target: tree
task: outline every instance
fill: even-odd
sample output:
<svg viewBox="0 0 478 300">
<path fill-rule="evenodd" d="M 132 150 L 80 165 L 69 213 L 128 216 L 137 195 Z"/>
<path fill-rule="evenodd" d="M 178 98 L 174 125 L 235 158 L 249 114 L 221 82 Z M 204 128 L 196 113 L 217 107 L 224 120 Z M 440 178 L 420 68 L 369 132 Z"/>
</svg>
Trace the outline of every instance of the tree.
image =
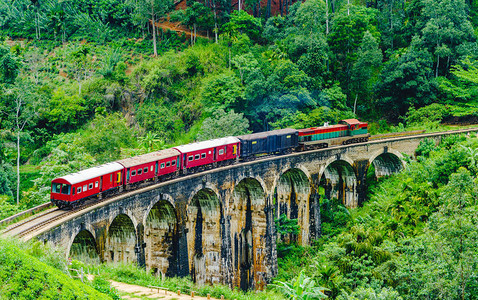
<svg viewBox="0 0 478 300">
<path fill-rule="evenodd" d="M 358 57 L 352 68 L 351 77 L 352 82 L 351 86 L 355 95 L 354 107 L 353 111 L 356 112 L 356 104 L 359 97 L 363 100 L 371 100 L 373 90 L 373 86 L 377 80 L 379 72 L 379 67 L 381 66 L 383 57 L 377 41 L 367 30 L 364 34 L 363 39 L 358 51 Z"/>
<path fill-rule="evenodd" d="M 91 50 L 90 46 L 86 45 L 81 45 L 70 53 L 71 62 L 68 67 L 68 70 L 71 75 L 78 83 L 78 96 L 81 96 L 82 81 L 88 79 L 93 73 L 93 64 L 92 59 L 90 54 Z"/>
<path fill-rule="evenodd" d="M 299 274 L 292 283 L 287 282 L 277 281 L 273 285 L 280 291 L 291 299 L 296 300 L 302 300 L 323 299 L 328 298 L 324 292 L 328 289 L 321 287 L 317 286 L 315 281 L 311 278 L 305 275 L 303 270 Z"/>
<path fill-rule="evenodd" d="M 467 43 L 475 42 L 476 40 L 472 25 L 468 19 L 467 6 L 464 0 L 422 0 L 424 6 L 423 11 L 423 15 L 426 19 L 426 23 L 421 31 L 424 46 L 428 47 L 429 51 L 434 54 L 435 62 L 435 77 L 439 77 L 440 73 L 447 76 L 449 68 L 452 64 L 456 64 L 458 58 L 463 55 L 463 45 Z"/>
<path fill-rule="evenodd" d="M 242 113 L 236 113 L 232 110 L 226 113 L 223 109 L 219 109 L 214 112 L 212 116 L 205 119 L 201 127 L 197 137 L 199 141 L 230 136 L 234 136 L 246 134 L 250 133 L 249 129 L 249 122 Z"/>
<path fill-rule="evenodd" d="M 173 0 L 129 0 L 132 1 L 137 18 L 142 21 L 148 20 L 152 28 L 153 52 L 154 56 L 156 57 L 158 53 L 157 50 L 157 42 L 156 23 L 159 18 L 163 17 L 166 12 L 170 10 L 173 4 Z"/>
<path fill-rule="evenodd" d="M 420 38 L 415 38 L 411 45 L 403 54 L 393 58 L 385 64 L 376 87 L 379 98 L 378 105 L 383 113 L 390 119 L 397 120 L 398 116 L 406 113 L 410 105 L 420 107 L 432 103 L 436 98 L 436 93 L 437 85 L 433 75 L 433 62 L 432 55 L 427 50 L 420 47 Z"/>
<path fill-rule="evenodd" d="M 42 68 L 43 64 L 43 55 L 36 49 L 32 51 L 25 54 L 26 67 L 27 65 L 28 67 L 30 72 L 33 76 L 35 84 L 38 84 L 39 80 L 39 70 Z"/>
<path fill-rule="evenodd" d="M 226 72 L 213 77 L 206 82 L 205 82 L 201 91 L 201 96 L 203 103 L 207 104 L 208 108 L 212 111 L 219 109 L 227 110 L 235 108 L 239 110 L 244 109 L 245 105 L 244 104 L 244 88 L 239 79 L 234 73 Z"/>
<path fill-rule="evenodd" d="M 230 21 L 228 23 L 224 24 L 222 29 L 225 34 L 232 37 L 236 37 L 242 34 L 246 34 L 252 41 L 257 41 L 260 36 L 261 24 L 261 20 L 250 15 L 246 11 L 240 10 L 242 11 L 236 11 L 232 12 Z"/>
<path fill-rule="evenodd" d="M 335 75 L 335 79 L 341 82 L 343 88 L 350 101 L 351 74 L 353 65 L 357 59 L 358 50 L 363 40 L 364 34 L 368 31 L 372 36 L 377 37 L 379 36 L 376 26 L 376 15 L 377 11 L 374 9 L 351 5 L 349 14 L 346 9 L 340 10 L 334 17 L 332 21 L 332 25 L 330 33 L 327 38 L 330 49 L 333 54 L 331 57 L 331 68 Z"/>
<path fill-rule="evenodd" d="M 19 205 L 20 193 L 20 155 L 21 151 L 20 146 L 20 140 L 24 129 L 26 125 L 30 123 L 36 116 L 36 112 L 33 103 L 32 95 L 25 86 L 20 85 L 14 92 L 13 99 L 14 97 L 14 110 L 13 114 L 14 126 L 14 130 L 16 137 L 17 159 L 16 157 L 17 180 L 16 199 L 17 205 Z"/>
<path fill-rule="evenodd" d="M 9 47 L 4 46 L 0 44 L 0 83 L 3 82 L 9 84 L 13 84 L 19 72 L 20 68 L 20 63 L 18 59 L 11 53 Z"/>
<path fill-rule="evenodd" d="M 203 4 L 199 2 L 193 2 L 185 11 L 183 23 L 189 27 L 191 31 L 191 46 L 196 42 L 197 34 L 197 28 L 205 29 L 209 29 L 212 24 L 213 20 L 213 16 L 211 14 L 211 10 Z"/>
</svg>

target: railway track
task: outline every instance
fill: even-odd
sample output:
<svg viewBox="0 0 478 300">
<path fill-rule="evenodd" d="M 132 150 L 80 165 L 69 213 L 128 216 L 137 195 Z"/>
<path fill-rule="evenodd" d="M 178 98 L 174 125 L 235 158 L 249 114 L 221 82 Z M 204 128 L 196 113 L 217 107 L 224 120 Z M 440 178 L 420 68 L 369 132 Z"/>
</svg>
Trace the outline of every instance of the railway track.
<svg viewBox="0 0 478 300">
<path fill-rule="evenodd" d="M 96 200 L 90 199 L 81 207 L 70 210 L 62 210 L 56 207 L 48 210 L 32 217 L 17 223 L 11 225 L 4 229 L 1 233 L 4 236 L 12 236 L 23 237 L 56 221 L 61 219 L 97 204 L 110 199 L 111 198 L 104 198 L 106 199 Z"/>
<path fill-rule="evenodd" d="M 41 229 L 54 222 L 103 202 L 112 200 L 115 197 L 130 193 L 136 193 L 145 188 L 151 187 L 157 183 L 153 182 L 142 186 L 135 190 L 118 193 L 102 199 L 91 199 L 87 201 L 81 207 L 70 210 L 62 210 L 55 207 L 13 224 L 0 231 L 0 234 L 4 236 L 9 236 L 24 237 Z M 444 132 L 427 133 L 419 132 L 410 132 L 409 136 L 402 133 L 395 136 L 382 135 L 375 138 L 372 135 L 371 141 L 359 144 L 371 143 L 386 140 L 402 139 L 408 137 L 415 137 L 425 135 L 437 135 L 447 133 L 451 134 L 462 133 L 473 131 L 478 131 L 476 128 L 474 130 L 470 128 L 468 129 L 462 129 Z M 180 176 L 181 178 L 201 175 L 201 172 L 197 173 Z M 327 149 L 310 150 L 304 152 L 323 151 L 331 148 L 325 148 Z M 274 159 L 274 157 L 267 156 L 260 159 Z M 292 153 L 292 155 L 299 154 L 297 153 Z M 338 146 L 342 148 L 347 146 Z M 225 166 L 229 168 L 234 166 Z M 245 163 L 253 163 L 251 162 L 242 162 Z"/>
</svg>

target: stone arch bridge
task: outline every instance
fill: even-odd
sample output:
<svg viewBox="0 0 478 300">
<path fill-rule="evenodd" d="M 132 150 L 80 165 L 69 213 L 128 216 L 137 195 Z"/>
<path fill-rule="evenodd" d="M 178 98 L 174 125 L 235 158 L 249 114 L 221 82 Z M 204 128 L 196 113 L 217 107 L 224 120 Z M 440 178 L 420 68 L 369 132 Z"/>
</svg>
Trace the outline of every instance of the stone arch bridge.
<svg viewBox="0 0 478 300">
<path fill-rule="evenodd" d="M 305 245 L 320 235 L 319 186 L 324 187 L 327 198 L 336 197 L 349 207 L 356 207 L 365 200 L 367 170 L 373 164 L 377 177 L 400 171 L 404 167 L 403 156 L 412 156 L 419 143 L 425 138 L 431 138 L 438 142 L 443 136 L 451 133 L 439 133 L 391 139 L 273 157 L 207 171 L 161 183 L 121 195 L 83 210 L 35 234 L 38 239 L 63 247 L 68 255 L 78 250 L 80 244 L 97 254 L 103 262 L 135 262 L 154 273 L 170 276 L 191 276 L 196 283 L 205 284 L 221 283 L 246 289 L 252 288 L 260 289 L 277 274 L 276 236 L 274 219 L 284 213 L 291 219 L 296 218 L 301 229 L 297 237 L 290 237 Z"/>
</svg>

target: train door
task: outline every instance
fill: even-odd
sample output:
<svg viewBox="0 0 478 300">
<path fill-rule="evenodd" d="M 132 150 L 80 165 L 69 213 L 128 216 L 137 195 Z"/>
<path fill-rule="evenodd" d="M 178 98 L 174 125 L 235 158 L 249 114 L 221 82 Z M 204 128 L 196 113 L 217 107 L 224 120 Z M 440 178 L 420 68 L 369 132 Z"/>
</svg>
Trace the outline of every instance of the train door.
<svg viewBox="0 0 478 300">
<path fill-rule="evenodd" d="M 216 148 L 214 148 L 213 151 L 213 161 L 216 161 L 217 159 Z"/>
<path fill-rule="evenodd" d="M 159 174 L 158 169 L 158 161 L 156 161 L 155 168 L 155 175 L 158 175 Z"/>
<path fill-rule="evenodd" d="M 121 172 L 122 171 L 116 173 L 116 186 L 122 185 L 121 184 Z"/>
<path fill-rule="evenodd" d="M 103 191 L 103 176 L 101 176 L 100 179 L 100 186 L 99 184 L 100 191 Z"/>
</svg>

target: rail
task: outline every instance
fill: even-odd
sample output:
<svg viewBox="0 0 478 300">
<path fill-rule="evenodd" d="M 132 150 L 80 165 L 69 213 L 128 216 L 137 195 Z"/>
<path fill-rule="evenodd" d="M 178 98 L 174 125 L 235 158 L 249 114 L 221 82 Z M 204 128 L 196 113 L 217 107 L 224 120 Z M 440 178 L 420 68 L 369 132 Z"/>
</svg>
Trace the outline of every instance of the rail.
<svg viewBox="0 0 478 300">
<path fill-rule="evenodd" d="M 54 205 L 50 202 L 48 202 L 37 206 L 21 212 L 9 217 L 2 220 L 0 220 L 0 226 L 6 225 L 11 223 L 24 217 L 28 217 L 34 214 L 48 209 L 53 207 Z"/>
</svg>

